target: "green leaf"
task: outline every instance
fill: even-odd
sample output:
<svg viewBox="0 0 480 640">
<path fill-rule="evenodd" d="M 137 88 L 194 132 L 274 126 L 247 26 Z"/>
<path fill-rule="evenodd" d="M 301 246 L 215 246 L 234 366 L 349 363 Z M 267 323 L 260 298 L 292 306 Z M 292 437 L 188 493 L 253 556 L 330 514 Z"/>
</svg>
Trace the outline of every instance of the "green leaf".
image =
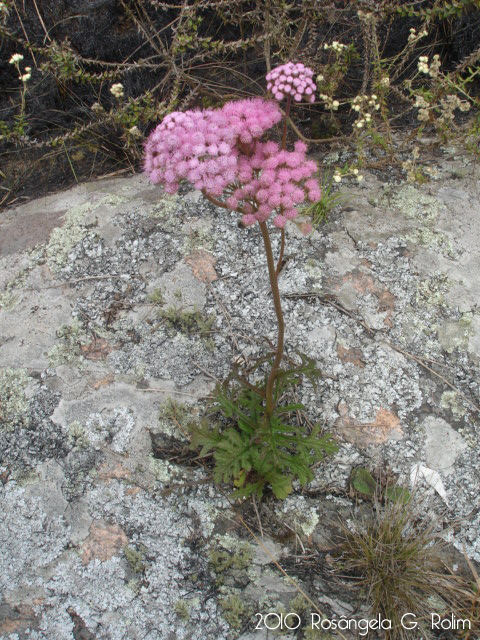
<svg viewBox="0 0 480 640">
<path fill-rule="evenodd" d="M 219 482 L 230 480 L 228 479 L 238 477 L 242 470 L 248 472 L 251 468 L 251 464 L 249 458 L 250 447 L 248 441 L 244 441 L 239 432 L 232 428 L 222 433 L 222 440 L 217 442 L 216 449 L 214 456 L 216 463 L 214 474 L 215 479 Z"/>
<path fill-rule="evenodd" d="M 285 499 L 292 491 L 292 477 L 278 473 L 279 474 L 271 474 L 267 479 L 271 486 L 274 494 L 276 498 L 281 499 Z"/>
<path fill-rule="evenodd" d="M 352 485 L 357 492 L 367 496 L 371 496 L 375 495 L 377 484 L 375 480 L 371 474 L 367 469 L 363 468 L 356 468 L 353 472 L 351 481 Z"/>
<path fill-rule="evenodd" d="M 411 494 L 406 488 L 397 486 L 387 486 L 384 494 L 386 499 L 396 503 L 407 504 L 411 498 Z"/>
<path fill-rule="evenodd" d="M 217 446 L 222 441 L 222 436 L 218 428 L 210 429 L 206 425 L 198 426 L 195 425 L 191 426 L 189 424 L 191 431 L 191 448 L 194 449 L 200 446 L 202 447 L 200 455 L 204 456 Z"/>
<path fill-rule="evenodd" d="M 300 455 L 295 455 L 297 456 L 292 456 L 289 462 L 289 467 L 292 472 L 297 476 L 302 486 L 304 486 L 313 479 L 313 474 L 309 467 L 309 458 L 305 459 Z"/>
</svg>

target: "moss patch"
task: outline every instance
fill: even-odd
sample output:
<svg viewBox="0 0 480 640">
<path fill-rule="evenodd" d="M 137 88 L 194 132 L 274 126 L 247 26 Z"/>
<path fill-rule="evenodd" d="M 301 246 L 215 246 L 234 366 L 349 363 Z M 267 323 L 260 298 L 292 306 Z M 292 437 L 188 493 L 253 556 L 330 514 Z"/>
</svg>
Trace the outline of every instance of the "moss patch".
<svg viewBox="0 0 480 640">
<path fill-rule="evenodd" d="M 124 549 L 125 556 L 132 570 L 136 574 L 142 574 L 145 570 L 147 565 L 144 561 L 144 549 L 138 550 L 128 546 L 127 545 Z"/>
<path fill-rule="evenodd" d="M 0 430 L 12 431 L 17 427 L 28 427 L 30 423 L 30 417 L 29 413 L 30 403 L 26 396 L 26 389 L 31 379 L 24 369 L 18 369 L 8 368 L 0 371 Z"/>
<path fill-rule="evenodd" d="M 216 574 L 223 573 L 232 569 L 237 570 L 247 569 L 250 565 L 252 560 L 252 552 L 248 544 L 245 543 L 240 545 L 236 551 L 229 552 L 231 551 L 210 550 L 209 555 L 209 562 L 211 567 Z"/>
<path fill-rule="evenodd" d="M 175 307 L 170 307 L 158 312 L 158 316 L 168 327 L 187 335 L 197 334 L 202 338 L 208 337 L 212 329 L 216 317 L 212 314 L 205 315 L 200 310 L 189 311 L 185 311 Z"/>
<path fill-rule="evenodd" d="M 179 599 L 175 604 L 175 612 L 177 616 L 183 620 L 187 620 L 190 618 L 190 614 L 188 605 L 186 601 L 182 599 Z"/>
<path fill-rule="evenodd" d="M 13 279 L 6 284 L 3 291 L 0 294 L 0 309 L 7 310 L 11 310 L 16 304 L 18 300 L 18 296 L 15 292 L 15 289 L 22 287 L 25 283 L 26 278 L 32 269 L 32 267 L 28 267 L 18 272 Z"/>
<path fill-rule="evenodd" d="M 232 594 L 219 599 L 219 604 L 222 610 L 222 614 L 227 623 L 233 628 L 237 629 L 241 628 L 243 622 L 248 614 L 248 608 L 243 600 L 237 594 Z"/>
<path fill-rule="evenodd" d="M 81 341 L 86 339 L 86 333 L 77 320 L 74 320 L 71 325 L 63 325 L 57 332 L 57 337 L 61 339 L 61 343 L 53 346 L 47 353 L 50 365 L 53 368 L 62 365 L 76 365 L 81 364 L 83 357 L 81 353 Z"/>
</svg>

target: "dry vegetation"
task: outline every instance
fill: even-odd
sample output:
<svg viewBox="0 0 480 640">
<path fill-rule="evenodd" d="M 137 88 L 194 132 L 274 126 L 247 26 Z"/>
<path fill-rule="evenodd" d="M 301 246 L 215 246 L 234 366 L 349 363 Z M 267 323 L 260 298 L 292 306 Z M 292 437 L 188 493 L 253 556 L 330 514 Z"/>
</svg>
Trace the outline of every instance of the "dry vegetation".
<svg viewBox="0 0 480 640">
<path fill-rule="evenodd" d="M 355 161 L 336 170 L 339 177 L 363 166 L 402 165 L 412 180 L 428 181 L 430 169 L 414 150 L 408 158 L 400 157 L 395 131 L 408 125 L 412 134 L 406 148 L 412 149 L 416 135 L 433 132 L 438 140 L 461 136 L 470 150 L 477 147 L 479 123 L 477 113 L 480 8 L 478 0 L 403 2 L 388 0 L 377 2 L 250 0 L 194 0 L 181 3 L 152 0 L 112 0 L 74 5 L 61 0 L 23 3 L 18 0 L 0 2 L 0 82 L 5 89 L 0 100 L 1 205 L 5 205 L 79 181 L 106 174 L 139 170 L 145 134 L 169 111 L 195 106 L 218 106 L 228 99 L 264 94 L 264 74 L 274 66 L 288 60 L 301 60 L 318 74 L 318 102 L 300 108 L 295 115 L 302 136 L 326 149 L 339 142 L 352 146 Z M 24 57 L 9 64 L 16 53 Z"/>
</svg>

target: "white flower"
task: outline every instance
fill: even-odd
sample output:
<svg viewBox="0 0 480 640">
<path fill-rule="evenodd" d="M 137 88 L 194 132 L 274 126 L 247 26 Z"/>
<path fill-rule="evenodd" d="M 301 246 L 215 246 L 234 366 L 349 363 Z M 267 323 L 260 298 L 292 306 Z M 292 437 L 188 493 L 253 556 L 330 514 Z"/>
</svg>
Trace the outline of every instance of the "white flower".
<svg viewBox="0 0 480 640">
<path fill-rule="evenodd" d="M 358 175 L 359 171 L 357 168 L 354 168 L 353 170 L 353 174 L 356 175 Z"/>
<path fill-rule="evenodd" d="M 25 71 L 26 73 L 30 73 L 31 72 L 31 68 L 32 67 L 29 66 L 25 67 Z"/>
<path fill-rule="evenodd" d="M 365 124 L 363 119 L 361 120 L 360 120 L 356 123 L 356 127 L 360 129 L 361 128 L 363 128 L 364 124 Z"/>
<path fill-rule="evenodd" d="M 388 76 L 383 76 L 381 80 L 380 81 L 380 85 L 384 87 L 388 87 L 390 84 L 390 80 Z"/>
<path fill-rule="evenodd" d="M 25 75 L 20 76 L 20 78 L 25 84 L 31 78 L 31 74 L 29 73 L 23 74 Z"/>
<path fill-rule="evenodd" d="M 358 182 L 362 182 L 364 178 L 364 176 L 360 174 L 361 175 L 357 175 L 357 180 Z"/>
<path fill-rule="evenodd" d="M 136 136 L 140 136 L 142 135 L 140 129 L 135 125 L 128 130 L 131 135 Z"/>
<path fill-rule="evenodd" d="M 20 54 L 17 53 L 12 55 L 9 61 L 10 64 L 16 64 L 25 58 L 24 57 L 22 54 Z"/>
<path fill-rule="evenodd" d="M 337 183 L 341 182 L 341 175 L 339 174 L 335 174 L 333 177 L 334 181 Z"/>
<path fill-rule="evenodd" d="M 352 109 L 357 112 L 361 111 L 360 110 L 360 106 L 358 104 L 354 104 L 356 105 L 353 105 Z"/>
<path fill-rule="evenodd" d="M 324 80 L 324 76 L 322 74 L 318 74 L 316 78 L 316 81 L 319 83 L 323 81 Z"/>
<path fill-rule="evenodd" d="M 332 103 L 332 106 L 333 110 L 338 110 L 340 104 L 338 100 L 334 100 Z"/>
<path fill-rule="evenodd" d="M 114 83 L 110 89 L 110 91 L 115 98 L 119 99 L 123 97 L 124 93 L 124 89 L 122 84 L 120 83 L 116 83 L 115 85 Z"/>
</svg>

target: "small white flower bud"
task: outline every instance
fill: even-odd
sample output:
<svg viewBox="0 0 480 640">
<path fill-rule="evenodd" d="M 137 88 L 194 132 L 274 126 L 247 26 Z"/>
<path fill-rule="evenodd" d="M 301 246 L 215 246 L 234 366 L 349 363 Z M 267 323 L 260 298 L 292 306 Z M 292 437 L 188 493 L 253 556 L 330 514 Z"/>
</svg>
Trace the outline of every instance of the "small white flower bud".
<svg viewBox="0 0 480 640">
<path fill-rule="evenodd" d="M 22 54 L 20 54 L 16 53 L 12 55 L 9 61 L 10 64 L 16 64 L 25 58 L 24 57 Z"/>
</svg>

